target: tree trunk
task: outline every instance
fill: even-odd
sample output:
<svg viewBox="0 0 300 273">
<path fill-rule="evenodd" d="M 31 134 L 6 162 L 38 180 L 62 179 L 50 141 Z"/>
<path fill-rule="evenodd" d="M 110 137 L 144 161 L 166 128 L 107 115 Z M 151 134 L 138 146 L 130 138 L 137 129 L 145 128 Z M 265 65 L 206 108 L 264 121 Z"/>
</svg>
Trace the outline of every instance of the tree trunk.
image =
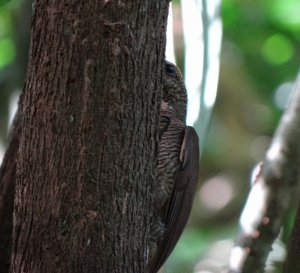
<svg viewBox="0 0 300 273">
<path fill-rule="evenodd" d="M 105 273 L 120 272 L 146 272 L 152 203 L 151 196 L 154 181 L 157 150 L 157 132 L 162 80 L 162 72 L 165 43 L 165 32 L 168 7 L 168 1 L 115 1 L 107 0 L 99 1 L 35 0 L 30 51 L 25 92 L 21 107 L 21 131 L 17 162 L 13 238 L 13 251 L 10 272 L 34 273 L 49 272 L 101 272 Z"/>
</svg>

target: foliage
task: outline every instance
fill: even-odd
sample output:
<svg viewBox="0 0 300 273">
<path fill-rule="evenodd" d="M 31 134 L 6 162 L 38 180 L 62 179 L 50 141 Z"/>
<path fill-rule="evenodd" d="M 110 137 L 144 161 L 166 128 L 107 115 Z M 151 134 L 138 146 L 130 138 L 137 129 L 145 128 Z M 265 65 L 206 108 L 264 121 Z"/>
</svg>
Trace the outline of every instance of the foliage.
<svg viewBox="0 0 300 273">
<path fill-rule="evenodd" d="M 243 63 L 247 68 L 248 75 L 250 76 L 257 87 L 256 90 L 260 95 L 268 99 L 274 97 L 274 89 L 283 82 L 292 80 L 294 78 L 299 66 L 297 58 L 300 54 L 299 41 L 300 18 L 297 13 L 300 7 L 299 1 L 295 0 L 279 1 L 281 0 L 262 0 L 254 2 L 246 0 L 241 1 L 225 0 L 223 2 L 222 14 L 224 26 L 224 42 L 229 41 L 237 47 L 239 54 L 243 59 Z"/>
<path fill-rule="evenodd" d="M 250 186 L 248 181 L 252 169 L 256 163 L 263 159 L 264 152 L 268 146 L 282 112 L 286 105 L 291 86 L 299 68 L 298 58 L 300 54 L 299 42 L 300 18 L 297 13 L 300 3 L 296 0 L 281 1 L 267 0 L 254 1 L 246 0 L 223 0 L 221 13 L 223 21 L 223 45 L 218 96 L 201 167 L 201 180 L 204 184 L 199 193 L 200 199 L 204 196 L 213 203 L 217 202 L 227 193 L 221 190 L 221 185 L 230 184 L 230 197 L 217 212 L 208 207 L 203 200 L 195 202 L 194 213 L 191 224 L 192 228 L 187 230 L 170 260 L 170 269 L 174 263 L 176 270 L 171 270 L 166 272 L 192 272 L 191 268 L 198 262 L 203 265 L 207 260 L 211 260 L 210 265 L 206 265 L 206 270 L 214 268 L 213 264 L 218 266 L 215 272 L 219 272 L 224 264 L 216 258 L 217 254 L 211 254 L 212 245 L 217 247 L 219 240 L 233 240 L 237 229 L 239 213 L 243 205 Z M 291 224 L 294 214 L 294 210 L 286 220 L 287 224 L 284 230 L 282 240 L 286 242 L 291 228 Z M 180 268 L 179 257 L 184 257 L 185 264 L 191 263 L 189 268 Z M 192 253 L 193 246 L 190 238 L 194 233 L 194 245 L 202 245 Z M 212 231 L 209 235 L 204 231 L 203 226 Z M 215 248 L 215 252 L 225 252 L 223 248 Z M 228 230 L 227 234 L 220 235 L 224 229 Z M 283 260 L 281 255 L 278 260 Z"/>
</svg>

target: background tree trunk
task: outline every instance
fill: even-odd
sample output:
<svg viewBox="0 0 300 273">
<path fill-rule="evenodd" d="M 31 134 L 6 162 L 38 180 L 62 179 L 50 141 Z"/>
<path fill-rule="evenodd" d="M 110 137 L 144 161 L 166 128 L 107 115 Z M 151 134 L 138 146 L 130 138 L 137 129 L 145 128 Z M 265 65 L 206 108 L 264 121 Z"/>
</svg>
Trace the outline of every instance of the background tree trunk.
<svg viewBox="0 0 300 273">
<path fill-rule="evenodd" d="M 68 1 L 64 0 L 48 1 L 36 0 L 34 8 L 31 43 L 27 76 L 21 108 L 21 132 L 17 162 L 13 239 L 13 250 L 11 272 L 108 272 L 146 272 L 151 211 L 151 193 L 155 175 L 158 115 L 162 81 L 161 72 L 163 62 L 168 1 L 131 1 L 127 3 L 120 1 Z"/>
</svg>

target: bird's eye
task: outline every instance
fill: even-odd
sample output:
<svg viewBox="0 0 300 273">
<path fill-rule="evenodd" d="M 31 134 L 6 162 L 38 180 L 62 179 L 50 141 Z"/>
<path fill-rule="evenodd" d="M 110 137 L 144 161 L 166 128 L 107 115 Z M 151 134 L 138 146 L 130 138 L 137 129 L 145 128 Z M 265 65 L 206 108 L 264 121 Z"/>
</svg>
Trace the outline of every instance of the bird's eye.
<svg viewBox="0 0 300 273">
<path fill-rule="evenodd" d="M 176 71 L 174 65 L 170 63 L 166 63 L 165 66 L 165 71 L 167 75 L 175 77 L 176 75 Z"/>
</svg>

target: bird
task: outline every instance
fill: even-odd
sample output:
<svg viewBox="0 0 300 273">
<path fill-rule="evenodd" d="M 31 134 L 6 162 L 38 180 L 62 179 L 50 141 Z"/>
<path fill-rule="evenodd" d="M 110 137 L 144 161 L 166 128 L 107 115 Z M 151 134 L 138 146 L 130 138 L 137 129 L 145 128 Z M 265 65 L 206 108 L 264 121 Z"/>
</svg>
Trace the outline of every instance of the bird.
<svg viewBox="0 0 300 273">
<path fill-rule="evenodd" d="M 165 61 L 164 65 L 163 84 L 163 92 L 160 110 L 158 154 L 157 158 L 155 186 L 153 197 L 153 214 L 150 232 L 150 241 L 148 265 L 148 273 L 156 273 L 164 263 L 173 250 L 183 231 L 189 217 L 197 186 L 199 169 L 199 142 L 197 134 L 194 128 L 186 125 L 187 94 L 185 85 L 179 69 L 171 62 Z"/>
</svg>

